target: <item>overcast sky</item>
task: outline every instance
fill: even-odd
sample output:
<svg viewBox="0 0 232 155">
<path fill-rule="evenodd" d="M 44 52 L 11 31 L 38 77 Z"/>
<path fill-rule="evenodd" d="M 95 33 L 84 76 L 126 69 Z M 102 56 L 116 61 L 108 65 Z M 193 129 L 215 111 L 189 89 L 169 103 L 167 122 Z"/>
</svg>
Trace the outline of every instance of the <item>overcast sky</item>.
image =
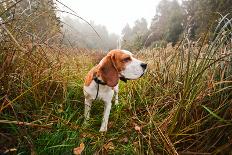
<svg viewBox="0 0 232 155">
<path fill-rule="evenodd" d="M 131 26 L 133 26 L 134 21 L 138 19 L 143 17 L 147 20 L 149 25 L 151 20 L 155 14 L 155 9 L 158 4 L 160 0 L 60 0 L 61 2 L 65 4 L 78 13 L 78 15 L 87 20 L 88 21 L 93 21 L 97 24 L 101 24 L 106 26 L 109 32 L 119 34 L 121 34 L 121 31 L 123 28 L 127 23 Z M 60 5 L 58 5 L 62 10 L 66 9 Z M 62 16 L 66 16 L 63 13 Z"/>
</svg>

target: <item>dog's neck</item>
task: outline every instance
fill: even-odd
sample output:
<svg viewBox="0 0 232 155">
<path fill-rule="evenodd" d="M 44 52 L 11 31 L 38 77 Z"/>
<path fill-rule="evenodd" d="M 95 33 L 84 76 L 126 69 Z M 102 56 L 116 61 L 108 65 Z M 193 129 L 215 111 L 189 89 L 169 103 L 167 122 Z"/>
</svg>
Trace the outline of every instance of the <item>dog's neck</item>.
<svg viewBox="0 0 232 155">
<path fill-rule="evenodd" d="M 123 76 L 121 76 L 120 79 L 122 81 L 126 83 L 128 82 L 126 81 L 130 79 L 128 79 Z"/>
<path fill-rule="evenodd" d="M 93 80 L 98 84 L 105 85 L 106 85 L 106 82 L 105 82 L 97 77 L 98 76 L 94 76 Z"/>
</svg>

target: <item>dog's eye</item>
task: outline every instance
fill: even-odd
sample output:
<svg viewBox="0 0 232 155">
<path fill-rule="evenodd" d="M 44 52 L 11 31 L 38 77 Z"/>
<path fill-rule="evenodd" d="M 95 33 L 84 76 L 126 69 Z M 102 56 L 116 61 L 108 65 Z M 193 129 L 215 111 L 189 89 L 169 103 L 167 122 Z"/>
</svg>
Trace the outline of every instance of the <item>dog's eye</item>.
<svg viewBox="0 0 232 155">
<path fill-rule="evenodd" d="M 123 62 L 128 62 L 132 59 L 129 57 L 127 57 L 123 59 Z"/>
</svg>

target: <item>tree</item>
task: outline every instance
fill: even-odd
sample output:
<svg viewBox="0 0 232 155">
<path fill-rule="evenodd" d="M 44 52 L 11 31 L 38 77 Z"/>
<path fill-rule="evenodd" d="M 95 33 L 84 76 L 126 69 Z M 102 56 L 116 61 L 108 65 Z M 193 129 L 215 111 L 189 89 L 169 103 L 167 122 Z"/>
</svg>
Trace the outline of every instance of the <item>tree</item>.
<svg viewBox="0 0 232 155">
<path fill-rule="evenodd" d="M 123 28 L 122 33 L 122 35 L 124 40 L 131 40 L 132 33 L 132 29 L 130 28 L 129 24 L 125 24 L 127 25 Z"/>
<path fill-rule="evenodd" d="M 123 28 L 122 32 L 123 38 L 122 47 L 127 49 L 129 50 L 136 51 L 140 50 L 143 46 L 148 35 L 148 31 L 147 22 L 145 18 L 141 18 L 141 19 L 136 20 L 132 29 L 130 27 L 128 24 Z"/>
<path fill-rule="evenodd" d="M 230 0 L 183 0 L 183 7 L 186 13 L 187 19 L 189 19 L 188 24 L 189 22 L 191 33 L 191 38 L 196 40 L 197 39 L 204 36 L 207 31 L 209 31 L 208 39 L 209 41 L 211 37 L 216 25 L 218 24 L 218 20 L 222 14 L 222 17 L 228 13 L 231 13 L 232 7 L 232 1 Z M 231 16 L 230 14 L 229 19 Z"/>
<path fill-rule="evenodd" d="M 54 3 L 53 0 L 41 0 L 39 1 L 35 0 L 32 0 L 28 1 L 21 1 L 15 11 L 14 15 L 16 19 L 22 19 L 24 22 L 21 23 L 21 27 L 26 27 L 27 29 L 26 36 L 20 38 L 23 39 L 31 39 L 36 40 L 37 37 L 37 41 L 42 42 L 51 42 L 56 40 L 57 42 L 57 37 L 55 37 L 56 35 L 60 33 L 61 24 L 60 23 L 60 19 L 57 17 L 56 12 L 56 8 Z"/>
<path fill-rule="evenodd" d="M 184 12 L 182 8 L 178 2 L 177 1 L 177 0 L 170 1 L 166 0 L 164 0 L 160 2 L 157 8 L 156 14 L 153 19 L 151 25 L 150 29 L 150 33 L 152 34 L 150 43 L 151 42 L 161 40 L 165 40 L 168 42 L 172 42 L 174 45 L 178 40 L 183 31 L 184 27 Z"/>
</svg>

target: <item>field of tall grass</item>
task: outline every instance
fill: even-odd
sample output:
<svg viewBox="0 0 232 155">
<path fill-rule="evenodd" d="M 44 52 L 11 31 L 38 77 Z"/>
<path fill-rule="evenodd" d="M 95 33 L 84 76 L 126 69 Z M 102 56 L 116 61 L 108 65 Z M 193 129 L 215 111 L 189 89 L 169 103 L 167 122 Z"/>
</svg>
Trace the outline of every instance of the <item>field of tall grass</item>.
<svg viewBox="0 0 232 155">
<path fill-rule="evenodd" d="M 113 106 L 110 116 L 108 133 L 98 133 L 102 117 L 103 105 L 102 101 L 96 101 L 93 105 L 90 122 L 87 126 L 83 125 L 84 98 L 82 89 L 84 77 L 91 67 L 97 63 L 103 57 L 104 53 L 97 51 L 89 51 L 85 49 L 74 49 L 33 45 L 33 47 L 25 47 L 25 51 L 9 52 L 8 48 L 1 53 L 1 77 L 0 138 L 1 152 L 5 153 L 10 152 L 14 154 L 72 154 L 74 149 L 81 145 L 84 149 L 82 154 L 232 154 L 232 136 L 231 77 L 231 66 L 229 49 L 224 53 L 224 44 L 214 42 L 209 45 L 193 47 L 190 42 L 184 40 L 176 47 L 168 47 L 164 49 L 155 49 L 138 51 L 137 57 L 149 63 L 149 68 L 145 76 L 138 80 L 120 84 L 119 100 L 120 106 Z"/>
<path fill-rule="evenodd" d="M 73 154 L 78 152 L 84 154 L 152 154 L 156 155 L 167 154 L 219 154 L 223 155 L 232 154 L 232 99 L 232 85 L 231 44 L 223 44 L 229 32 L 225 31 L 225 26 L 220 29 L 215 40 L 207 44 L 203 37 L 197 46 L 185 38 L 174 47 L 147 49 L 135 51 L 136 57 L 142 59 L 148 63 L 148 71 L 143 77 L 136 81 L 120 82 L 119 105 L 113 106 L 110 115 L 107 133 L 100 133 L 99 128 L 101 123 L 103 110 L 103 102 L 95 100 L 91 113 L 91 118 L 88 125 L 83 125 L 84 119 L 84 109 L 83 82 L 86 74 L 106 53 L 99 51 L 66 47 L 61 44 L 52 44 L 49 39 L 44 42 L 34 36 L 32 40 L 27 31 L 29 25 L 35 20 L 33 16 L 29 16 L 27 23 L 23 18 L 8 22 L 0 21 L 0 114 L 0 154 Z"/>
</svg>

